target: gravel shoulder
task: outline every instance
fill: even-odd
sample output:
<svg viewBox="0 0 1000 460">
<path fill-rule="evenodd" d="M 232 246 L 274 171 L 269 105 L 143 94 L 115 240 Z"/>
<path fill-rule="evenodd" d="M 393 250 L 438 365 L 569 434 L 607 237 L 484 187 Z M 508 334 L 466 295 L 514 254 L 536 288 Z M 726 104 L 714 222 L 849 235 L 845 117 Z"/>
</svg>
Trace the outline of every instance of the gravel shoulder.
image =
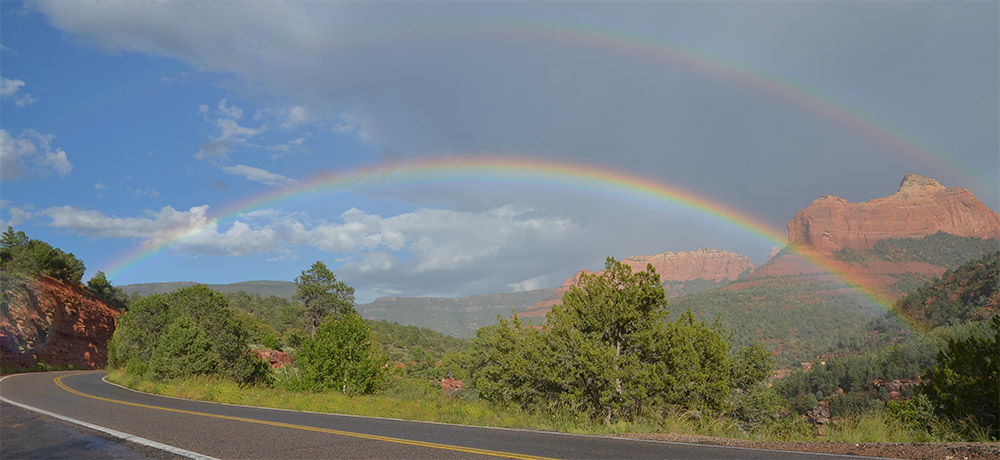
<svg viewBox="0 0 1000 460">
<path fill-rule="evenodd" d="M 833 442 L 765 442 L 740 440 L 693 435 L 667 434 L 629 434 L 620 436 L 626 438 L 727 446 L 809 452 L 891 458 L 925 460 L 962 460 L 981 459 L 1000 460 L 1000 443 L 855 443 Z"/>
</svg>

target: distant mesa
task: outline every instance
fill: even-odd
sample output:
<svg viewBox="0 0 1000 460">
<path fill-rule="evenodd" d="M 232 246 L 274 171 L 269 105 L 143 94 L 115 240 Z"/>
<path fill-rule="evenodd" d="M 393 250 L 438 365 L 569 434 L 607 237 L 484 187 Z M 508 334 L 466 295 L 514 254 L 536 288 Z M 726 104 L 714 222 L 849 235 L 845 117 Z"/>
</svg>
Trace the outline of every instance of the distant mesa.
<svg viewBox="0 0 1000 460">
<path fill-rule="evenodd" d="M 806 208 L 798 212 L 788 223 L 789 243 L 829 255 L 841 249 L 872 249 L 877 241 L 890 238 L 919 238 L 941 232 L 959 236 L 982 238 L 1000 238 L 1000 216 L 981 202 L 967 189 L 955 187 L 947 188 L 931 178 L 916 174 L 906 174 L 896 194 L 862 203 L 851 203 L 844 199 L 830 195 L 816 199 Z"/>
<path fill-rule="evenodd" d="M 650 255 L 627 257 L 621 261 L 631 267 L 633 271 L 641 271 L 651 264 L 659 275 L 669 298 L 674 298 L 691 293 L 689 285 L 695 284 L 709 288 L 725 284 L 754 271 L 754 266 L 746 256 L 716 249 L 700 249 L 692 252 L 666 252 Z M 537 303 L 520 312 L 519 316 L 529 318 L 535 317 L 542 318 L 553 306 L 561 304 L 562 297 L 573 286 L 578 285 L 582 274 L 599 274 L 603 272 L 583 270 L 575 274 L 562 285 L 551 298 Z"/>
</svg>

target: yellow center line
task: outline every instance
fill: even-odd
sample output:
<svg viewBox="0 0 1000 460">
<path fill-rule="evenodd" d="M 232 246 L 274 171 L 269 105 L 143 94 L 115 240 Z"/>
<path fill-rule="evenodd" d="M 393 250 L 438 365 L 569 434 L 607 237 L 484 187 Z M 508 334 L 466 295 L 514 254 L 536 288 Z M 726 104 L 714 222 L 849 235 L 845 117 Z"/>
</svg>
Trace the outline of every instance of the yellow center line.
<svg viewBox="0 0 1000 460">
<path fill-rule="evenodd" d="M 68 386 L 61 381 L 66 375 L 54 378 L 54 382 L 63 389 L 73 394 L 84 397 L 107 402 L 163 411 L 221 419 L 287 428 L 305 431 L 309 431 L 394 443 L 491 456 L 527 460 L 554 460 L 547 457 L 457 446 L 360 433 L 331 429 L 231 416 L 199 412 L 131 402 L 112 399 L 83 393 Z"/>
</svg>

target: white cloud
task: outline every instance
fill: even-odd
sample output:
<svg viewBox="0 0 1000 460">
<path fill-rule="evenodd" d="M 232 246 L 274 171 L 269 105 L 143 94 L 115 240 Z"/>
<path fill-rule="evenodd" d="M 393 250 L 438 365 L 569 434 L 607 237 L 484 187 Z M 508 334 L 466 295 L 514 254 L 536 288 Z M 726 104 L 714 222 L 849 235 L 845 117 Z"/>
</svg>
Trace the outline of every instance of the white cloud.
<svg viewBox="0 0 1000 460">
<path fill-rule="evenodd" d="M 297 183 L 296 180 L 258 168 L 240 164 L 233 166 L 221 166 L 221 169 L 226 173 L 243 177 L 250 180 L 273 186 L 289 187 Z"/>
<path fill-rule="evenodd" d="M 362 260 L 354 265 L 361 273 L 386 272 L 396 267 L 398 260 L 391 254 L 387 252 L 376 252 L 369 255 Z"/>
<path fill-rule="evenodd" d="M 23 131 L 21 135 L 16 138 L 11 136 L 6 130 L 0 129 L 0 179 L 7 180 L 16 180 L 32 174 L 44 174 L 54 170 L 63 178 L 72 171 L 72 165 L 63 149 L 52 147 L 53 135 L 40 133 L 29 129 Z"/>
<path fill-rule="evenodd" d="M 11 218 L 5 220 L 0 220 L 0 228 L 4 229 L 8 226 L 17 226 L 31 218 L 32 213 L 26 210 L 19 208 L 11 207 L 6 209 Z"/>
<path fill-rule="evenodd" d="M 72 164 L 69 162 L 65 152 L 61 149 L 57 149 L 56 151 L 45 154 L 43 163 L 58 171 L 61 177 L 66 177 L 72 169 Z"/>
<path fill-rule="evenodd" d="M 106 186 L 101 183 L 96 183 L 94 187 L 95 189 L 99 190 L 103 190 L 107 188 Z"/>
<path fill-rule="evenodd" d="M 31 106 L 37 99 L 33 98 L 30 94 L 24 93 L 19 96 L 18 94 L 25 85 L 23 80 L 0 77 L 0 99 L 8 100 L 20 107 Z"/>
<path fill-rule="evenodd" d="M 19 89 L 25 85 L 25 82 L 21 80 L 8 79 L 4 77 L 0 77 L 0 97 L 7 97 L 15 95 L 19 90 Z"/>
<path fill-rule="evenodd" d="M 126 185 L 125 190 L 137 197 L 158 198 L 160 193 L 155 189 L 136 189 Z"/>
<path fill-rule="evenodd" d="M 222 98 L 219 102 L 217 107 L 219 112 L 224 116 L 231 119 L 237 119 L 242 118 L 243 113 L 241 108 L 235 105 L 231 106 L 227 106 L 227 100 Z"/>
<path fill-rule="evenodd" d="M 349 264 L 350 268 L 367 274 L 399 269 L 401 262 L 392 252 L 403 251 L 411 252 L 415 260 L 407 267 L 411 274 L 441 271 L 451 271 L 478 266 L 511 253 L 527 250 L 564 239 L 573 228 L 572 224 L 561 219 L 532 216 L 531 210 L 512 206 L 506 206 L 485 212 L 463 212 L 446 210 L 424 209 L 389 217 L 384 217 L 353 208 L 343 213 L 338 223 L 310 221 L 306 215 L 285 213 L 271 209 L 257 211 L 240 216 L 225 229 L 207 216 L 208 206 L 204 205 L 180 212 L 169 206 L 134 217 L 109 216 L 98 211 L 67 206 L 50 208 L 38 213 L 51 219 L 49 225 L 92 237 L 140 239 L 147 246 L 177 239 L 179 247 L 192 254 L 239 256 L 284 253 L 303 247 L 360 258 L 359 262 Z"/>
<path fill-rule="evenodd" d="M 300 137 L 283 144 L 264 146 L 265 149 L 276 153 L 270 157 L 272 159 L 278 159 L 294 151 L 301 149 L 302 145 L 305 141 L 305 137 Z"/>
<path fill-rule="evenodd" d="M 284 128 L 289 129 L 307 122 L 310 120 L 310 116 L 305 108 L 301 106 L 295 106 L 288 109 L 287 119 L 281 126 Z"/>
<path fill-rule="evenodd" d="M 152 246 L 202 230 L 211 223 L 207 216 L 209 205 L 203 205 L 184 211 L 178 211 L 168 205 L 158 211 L 147 210 L 140 217 L 125 217 L 109 216 L 98 211 L 78 208 L 72 206 L 52 207 L 38 213 L 51 219 L 50 226 L 66 229 L 78 234 L 93 237 L 122 238 L 143 240 L 145 245 Z"/>
<path fill-rule="evenodd" d="M 235 105 L 229 105 L 226 99 L 221 99 L 217 105 L 216 118 L 210 118 L 210 109 L 208 105 L 202 104 L 198 106 L 199 114 L 204 115 L 205 121 L 219 129 L 219 134 L 202 143 L 195 157 L 204 160 L 210 159 L 223 160 L 228 158 L 228 153 L 237 147 L 246 144 L 248 140 L 264 132 L 268 129 L 266 124 L 254 128 L 240 125 L 238 121 L 243 115 L 242 109 Z"/>
</svg>

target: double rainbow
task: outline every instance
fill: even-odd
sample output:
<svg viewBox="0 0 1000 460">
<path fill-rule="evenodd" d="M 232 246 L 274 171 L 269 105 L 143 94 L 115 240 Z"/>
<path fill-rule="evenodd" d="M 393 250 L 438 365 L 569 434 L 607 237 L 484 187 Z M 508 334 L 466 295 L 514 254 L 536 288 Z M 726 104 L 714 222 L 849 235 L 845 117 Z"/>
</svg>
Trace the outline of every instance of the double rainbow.
<svg viewBox="0 0 1000 460">
<path fill-rule="evenodd" d="M 186 229 L 162 240 L 157 246 L 140 248 L 113 262 L 107 272 L 112 279 L 162 254 L 171 247 L 180 244 L 210 226 L 233 221 L 243 214 L 308 195 L 452 181 L 511 183 L 531 183 L 580 190 L 591 194 L 614 197 L 696 216 L 741 233 L 755 236 L 773 245 L 785 246 L 785 236 L 782 231 L 755 217 L 725 204 L 696 194 L 688 190 L 638 175 L 592 165 L 522 157 L 477 155 L 460 157 L 439 157 L 408 162 L 377 165 L 338 173 L 322 173 L 291 188 L 268 192 L 234 204 L 218 212 L 202 227 Z M 789 248 L 810 263 L 858 292 L 886 311 L 891 311 L 892 302 L 855 276 L 838 270 L 825 260 L 808 252 Z"/>
</svg>

